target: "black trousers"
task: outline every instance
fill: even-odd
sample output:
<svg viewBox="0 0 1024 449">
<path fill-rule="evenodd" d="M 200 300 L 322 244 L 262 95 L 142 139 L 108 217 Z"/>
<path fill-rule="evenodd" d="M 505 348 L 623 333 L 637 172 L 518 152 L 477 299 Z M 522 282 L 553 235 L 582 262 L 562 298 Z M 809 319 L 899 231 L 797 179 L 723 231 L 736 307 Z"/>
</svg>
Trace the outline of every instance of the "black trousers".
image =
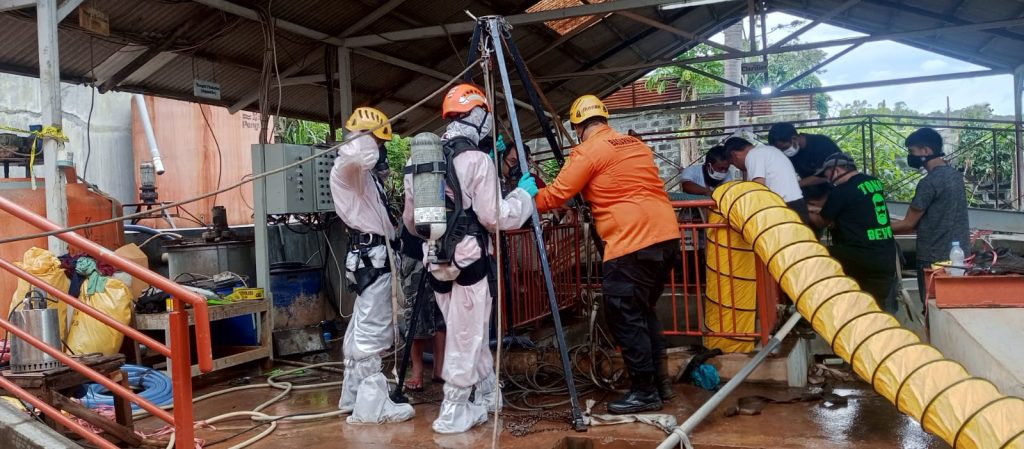
<svg viewBox="0 0 1024 449">
<path fill-rule="evenodd" d="M 679 260 L 680 248 L 679 239 L 662 242 L 604 263 L 602 284 L 606 321 L 616 342 L 620 347 L 625 364 L 631 374 L 655 374 L 661 356 L 665 355 L 665 344 L 662 326 L 657 316 L 656 305 L 663 292 L 671 271 Z"/>
</svg>

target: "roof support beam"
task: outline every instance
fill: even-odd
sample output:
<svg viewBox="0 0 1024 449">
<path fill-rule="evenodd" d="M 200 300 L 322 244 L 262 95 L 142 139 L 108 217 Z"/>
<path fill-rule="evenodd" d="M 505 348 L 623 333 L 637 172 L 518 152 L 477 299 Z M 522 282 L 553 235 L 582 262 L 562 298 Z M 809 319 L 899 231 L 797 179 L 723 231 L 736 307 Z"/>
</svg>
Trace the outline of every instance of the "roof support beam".
<svg viewBox="0 0 1024 449">
<path fill-rule="evenodd" d="M 706 39 L 730 26 L 741 19 L 737 18 L 731 20 L 727 18 L 740 12 L 745 7 L 742 5 L 738 5 L 730 10 L 723 12 L 721 16 L 712 9 L 707 10 L 714 18 L 712 23 L 716 24 L 700 32 L 699 36 Z M 697 41 L 692 40 L 690 41 L 673 43 L 658 51 L 654 56 L 655 58 L 670 57 L 675 57 L 681 53 L 688 50 L 694 46 Z M 631 82 L 649 72 L 645 69 L 632 72 L 622 79 Z M 606 88 L 597 95 L 602 98 L 624 86 L 620 84 Z"/>
<path fill-rule="evenodd" d="M 291 22 L 275 19 L 274 27 L 332 45 L 341 46 L 342 39 L 364 29 L 392 11 L 407 0 L 390 0 L 377 8 L 337 36 L 332 36 Z M 254 10 L 223 0 L 193 0 L 198 3 L 254 21 L 260 21 L 258 13 Z M 242 98 L 229 108 L 230 113 L 234 113 L 250 105 L 259 99 L 259 93 L 255 92 Z M 282 78 L 294 75 L 307 66 L 301 64 L 297 64 L 286 68 L 279 73 Z M 307 60 L 318 57 L 322 51 L 314 50 L 301 60 Z"/>
<path fill-rule="evenodd" d="M 352 53 L 376 60 L 432 77 L 443 82 L 447 82 L 455 76 L 448 74 L 418 64 L 388 55 L 366 48 L 360 48 L 356 49 L 352 49 Z M 513 99 L 514 103 L 520 107 L 532 110 L 532 105 L 517 99 Z M 499 92 L 494 93 L 500 98 L 504 98 L 503 94 Z"/>
<path fill-rule="evenodd" d="M 934 28 L 919 30 L 831 40 L 812 43 L 791 45 L 780 48 L 771 48 L 764 50 L 731 54 L 712 55 L 682 60 L 675 60 L 671 59 L 642 64 L 603 69 L 589 70 L 538 77 L 538 81 L 551 81 L 593 75 L 631 71 L 667 66 L 743 58 L 829 47 L 860 44 L 888 40 L 895 40 L 920 37 L 924 37 L 950 33 L 977 31 L 1019 26 L 1024 24 L 1024 18 L 1013 19 L 941 28 Z"/>
<path fill-rule="evenodd" d="M 72 12 L 82 4 L 85 0 L 64 0 L 58 8 L 58 21 L 62 21 Z"/>
<path fill-rule="evenodd" d="M 749 92 L 756 92 L 754 89 L 744 84 L 732 81 L 697 68 L 689 65 L 680 65 L 681 69 L 687 70 L 727 85 Z"/>
<path fill-rule="evenodd" d="M 195 14 L 174 29 L 170 36 L 157 45 L 152 46 L 129 62 L 109 78 L 102 82 L 98 88 L 100 94 L 105 93 L 113 89 L 122 82 L 153 59 L 171 47 L 178 39 L 191 30 L 208 22 L 213 16 L 203 12 L 199 14 Z"/>
<path fill-rule="evenodd" d="M 625 10 L 655 6 L 671 3 L 685 3 L 694 6 L 725 2 L 734 0 L 685 0 L 681 2 L 677 0 L 618 0 L 601 3 L 584 5 L 580 6 L 506 16 L 508 23 L 515 26 L 583 16 L 607 14 Z M 471 33 L 476 24 L 473 20 L 456 23 L 347 38 L 344 45 L 350 47 L 361 47 L 387 44 L 396 42 L 448 36 L 449 35 Z"/>
<path fill-rule="evenodd" d="M 697 34 L 677 28 L 654 19 L 629 11 L 621 11 L 616 14 L 646 25 L 692 40 L 694 40 L 729 53 L 738 52 L 740 50 L 709 40 L 701 38 Z"/>
<path fill-rule="evenodd" d="M 836 7 L 824 14 L 816 18 L 810 23 L 795 31 L 779 41 L 770 46 L 769 48 L 778 48 L 791 41 L 823 22 L 824 22 L 841 13 L 861 2 L 861 0 L 849 0 L 844 3 Z"/>
<path fill-rule="evenodd" d="M 793 85 L 802 79 L 816 72 L 825 66 L 845 55 L 862 45 L 863 44 L 854 44 L 824 60 L 800 74 L 785 82 L 776 88 L 775 91 L 782 91 Z"/>
<path fill-rule="evenodd" d="M 827 92 L 859 89 L 929 82 L 953 80 L 989 76 L 1001 75 L 1013 73 L 1009 70 L 1003 70 L 991 69 L 956 73 L 873 81 L 803 89 L 796 89 L 775 93 L 771 95 L 742 95 L 730 97 L 713 98 L 673 103 L 669 103 L 662 105 L 665 109 L 673 108 L 692 107 L 746 101 L 792 96 L 809 95 Z"/>
<path fill-rule="evenodd" d="M 954 16 L 948 15 L 927 10 L 909 5 L 904 2 L 899 2 L 891 0 L 863 0 L 864 2 L 888 8 L 894 9 L 898 11 L 945 22 L 954 25 L 968 25 L 972 23 Z M 1019 33 L 996 29 L 983 30 L 984 32 L 1006 38 L 1020 41 L 1024 41 L 1024 35 Z"/>
<path fill-rule="evenodd" d="M 33 7 L 37 4 L 35 0 L 0 0 L 0 12 L 1 12 L 26 8 Z"/>
</svg>

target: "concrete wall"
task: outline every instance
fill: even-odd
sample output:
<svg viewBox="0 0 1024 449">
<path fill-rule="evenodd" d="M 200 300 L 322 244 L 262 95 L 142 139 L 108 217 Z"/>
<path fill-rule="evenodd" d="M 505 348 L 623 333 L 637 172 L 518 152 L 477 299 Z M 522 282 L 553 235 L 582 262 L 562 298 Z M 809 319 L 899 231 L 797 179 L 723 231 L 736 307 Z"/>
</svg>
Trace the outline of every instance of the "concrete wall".
<svg viewBox="0 0 1024 449">
<path fill-rule="evenodd" d="M 136 202 L 137 196 L 132 148 L 131 98 L 129 94 L 113 92 L 101 95 L 93 92 L 92 87 L 62 83 L 63 128 L 70 141 L 65 145 L 73 154 L 79 176 L 84 172 L 87 153 L 86 129 L 90 130 L 92 151 L 85 178 L 123 203 Z M 40 92 L 38 79 L 0 73 L 0 126 L 28 129 L 29 125 L 41 124 Z M 11 176 L 27 176 L 21 169 L 12 169 Z M 91 125 L 89 115 L 91 103 L 93 105 Z"/>
<path fill-rule="evenodd" d="M 1024 331 L 1020 325 L 1024 318 L 1024 308 L 991 308 L 939 309 L 933 300 L 929 302 L 930 341 L 943 355 L 959 362 L 972 374 L 992 381 L 1003 394 L 1024 396 L 1024 353 L 1019 349 L 1024 342 Z"/>
</svg>

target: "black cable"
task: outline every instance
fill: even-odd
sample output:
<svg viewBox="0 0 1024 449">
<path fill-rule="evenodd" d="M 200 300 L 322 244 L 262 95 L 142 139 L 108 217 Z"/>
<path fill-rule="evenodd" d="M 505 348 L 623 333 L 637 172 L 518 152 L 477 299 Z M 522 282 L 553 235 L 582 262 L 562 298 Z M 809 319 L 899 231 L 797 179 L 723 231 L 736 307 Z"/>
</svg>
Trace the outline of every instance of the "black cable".
<svg viewBox="0 0 1024 449">
<path fill-rule="evenodd" d="M 199 108 L 201 113 L 213 139 L 216 147 L 218 158 L 218 167 L 217 190 L 220 190 L 222 185 L 223 165 L 223 160 L 221 147 L 212 126 L 202 105 L 200 103 Z M 216 193 L 212 199 L 213 206 L 216 206 L 218 196 Z"/>
<path fill-rule="evenodd" d="M 326 300 L 339 319 L 342 315 L 339 303 L 335 301 L 335 296 L 336 292 L 333 285 L 332 276 L 329 266 L 331 259 L 321 249 L 321 271 L 322 275 L 326 281 Z M 329 224 L 326 229 L 320 231 L 324 238 L 327 245 L 330 245 Z M 338 282 L 345 282 L 344 277 Z M 334 251 L 329 246 L 329 251 Z"/>
<path fill-rule="evenodd" d="M 96 88 L 94 85 L 90 85 L 91 95 L 90 106 L 87 119 L 86 134 L 87 151 L 82 173 L 82 179 L 86 178 L 88 170 L 89 163 L 91 156 L 91 122 L 93 114 L 95 102 Z M 92 37 L 90 36 L 89 50 L 90 54 L 90 67 L 91 65 L 90 76 L 95 77 L 95 72 L 94 51 Z"/>
</svg>

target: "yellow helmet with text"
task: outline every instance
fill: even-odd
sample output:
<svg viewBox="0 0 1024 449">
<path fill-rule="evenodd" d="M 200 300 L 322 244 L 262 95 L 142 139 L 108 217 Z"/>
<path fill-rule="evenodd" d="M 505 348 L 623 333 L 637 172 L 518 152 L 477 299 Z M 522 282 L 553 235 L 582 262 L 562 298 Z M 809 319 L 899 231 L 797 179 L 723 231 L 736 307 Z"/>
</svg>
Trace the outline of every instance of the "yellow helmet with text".
<svg viewBox="0 0 1024 449">
<path fill-rule="evenodd" d="M 570 109 L 570 123 L 574 125 L 579 124 L 588 119 L 594 117 L 602 117 L 607 119 L 610 116 L 608 110 L 602 101 L 597 97 L 593 95 L 583 95 L 576 100 L 572 105 Z"/>
<path fill-rule="evenodd" d="M 379 110 L 371 107 L 360 107 L 355 109 L 345 124 L 345 128 L 350 131 L 368 131 L 372 130 L 373 135 L 383 140 L 388 141 L 392 140 L 392 130 L 386 115 Z"/>
</svg>

